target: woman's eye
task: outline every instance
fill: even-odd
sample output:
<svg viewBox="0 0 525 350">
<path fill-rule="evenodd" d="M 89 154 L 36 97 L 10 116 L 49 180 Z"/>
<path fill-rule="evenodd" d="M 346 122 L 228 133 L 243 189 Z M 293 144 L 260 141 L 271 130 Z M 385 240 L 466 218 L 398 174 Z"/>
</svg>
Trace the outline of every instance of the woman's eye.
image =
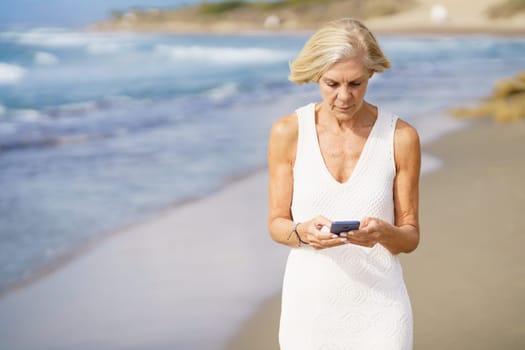
<svg viewBox="0 0 525 350">
<path fill-rule="evenodd" d="M 352 85 L 350 86 L 357 87 L 361 85 L 361 82 L 353 82 L 349 84 Z"/>
</svg>

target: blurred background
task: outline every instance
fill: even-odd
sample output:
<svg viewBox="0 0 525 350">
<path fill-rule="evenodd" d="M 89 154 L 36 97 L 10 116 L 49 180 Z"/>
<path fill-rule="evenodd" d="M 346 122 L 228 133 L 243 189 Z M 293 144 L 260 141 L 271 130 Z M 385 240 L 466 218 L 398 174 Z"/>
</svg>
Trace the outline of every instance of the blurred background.
<svg viewBox="0 0 525 350">
<path fill-rule="evenodd" d="M 446 112 L 454 106 L 473 106 L 491 92 L 495 81 L 514 75 L 525 67 L 523 5 L 506 17 L 495 10 L 506 1 L 462 2 L 400 1 L 282 1 L 272 2 L 154 1 L 122 0 L 81 2 L 62 0 L 1 0 L 0 9 L 0 305 L 40 276 L 69 262 L 88 244 L 93 245 L 121 228 L 146 219 L 167 208 L 177 208 L 194 199 L 204 197 L 266 166 L 266 146 L 270 127 L 276 119 L 309 102 L 319 100 L 316 85 L 295 86 L 287 81 L 288 63 L 297 54 L 313 29 L 336 14 L 369 19 L 387 56 L 394 62 L 394 68 L 371 79 L 367 100 L 403 117 L 418 128 L 424 144 L 469 124 L 449 117 Z M 249 310 L 280 288 L 281 274 L 265 278 L 262 295 L 251 296 Z M 16 340 L 0 332 L 0 339 L 13 348 L 38 349 L 38 343 L 16 347 Z M 187 255 L 187 265 L 198 276 L 202 269 L 198 256 Z M 424 173 L 440 167 L 441 161 L 425 154 Z M 283 269 L 285 252 L 279 250 L 279 259 L 269 262 L 272 271 Z M 237 254 L 226 245 L 213 247 L 227 254 Z M 179 339 L 186 349 L 204 348 Z M 470 7 L 470 16 L 461 22 L 461 15 Z M 101 341 L 97 348 L 114 348 Z M 257 269 L 260 262 L 244 261 Z M 257 236 L 267 235 L 262 226 Z M 92 348 L 84 343 L 75 349 Z M 223 348 L 217 343 L 206 348 Z"/>
</svg>

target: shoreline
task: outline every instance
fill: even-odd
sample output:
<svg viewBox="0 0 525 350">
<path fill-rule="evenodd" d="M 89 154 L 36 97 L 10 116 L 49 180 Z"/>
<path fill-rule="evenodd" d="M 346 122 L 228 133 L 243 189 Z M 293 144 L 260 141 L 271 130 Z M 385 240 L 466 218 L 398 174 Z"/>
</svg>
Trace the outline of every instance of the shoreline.
<svg viewBox="0 0 525 350">
<path fill-rule="evenodd" d="M 234 186 L 236 183 L 265 172 L 266 167 L 260 166 L 225 178 L 216 188 L 209 192 L 181 199 L 166 206 L 158 209 L 138 219 L 133 220 L 108 230 L 102 231 L 78 244 L 71 247 L 52 260 L 34 270 L 26 277 L 21 278 L 0 288 L 0 300 L 4 297 L 19 290 L 29 286 L 50 275 L 85 255 L 114 236 L 123 234 L 137 226 L 145 225 L 188 205 L 197 204 L 207 198 L 223 191 L 227 191 L 230 186 Z"/>
<path fill-rule="evenodd" d="M 428 37 L 453 36 L 457 37 L 466 36 L 466 37 L 475 36 L 512 37 L 521 38 L 525 38 L 525 25 L 523 28 L 505 27 L 500 28 L 487 26 L 469 27 L 409 26 L 375 27 L 373 24 L 368 26 L 373 32 L 379 36 L 397 36 Z M 92 28 L 88 26 L 76 28 L 80 31 L 95 33 L 117 33 L 177 35 L 191 35 L 222 36 L 226 35 L 237 36 L 307 36 L 312 34 L 319 28 L 289 29 L 272 30 L 258 29 L 232 29 L 228 30 L 195 28 L 187 29 L 170 29 L 154 28 L 146 29 L 132 28 L 108 29 Z"/>
<path fill-rule="evenodd" d="M 0 326 L 16 331 L 5 341 L 22 342 L 16 335 L 39 343 L 43 341 L 56 346 L 74 341 L 77 349 L 92 349 L 85 343 L 95 336 L 104 344 L 122 340 L 124 347 L 133 343 L 146 342 L 145 349 L 165 348 L 159 343 L 177 347 L 177 334 L 184 334 L 196 325 L 209 336 L 199 344 L 199 350 L 218 349 L 217 344 L 224 344 L 228 350 L 258 349 L 267 350 L 276 349 L 280 298 L 279 288 L 288 250 L 276 245 L 268 236 L 265 229 L 265 195 L 266 170 L 259 169 L 226 183 L 214 193 L 162 211 L 134 225 L 122 228 L 50 273 L 21 288 L 0 297 Z M 423 146 L 423 153 L 443 159 L 443 166 L 422 176 L 422 244 L 415 253 L 402 257 L 405 275 L 415 314 L 417 347 L 432 349 L 432 345 L 440 344 L 428 327 L 443 327 L 443 319 L 435 316 L 451 302 L 466 302 L 448 293 L 445 305 L 436 303 L 429 314 L 426 300 L 440 298 L 431 292 L 439 291 L 439 283 L 434 290 L 428 290 L 429 281 L 423 282 L 426 275 L 425 266 L 439 266 L 443 258 L 441 251 L 450 240 L 440 237 L 442 217 L 438 211 L 450 207 L 447 195 L 460 196 L 454 203 L 459 203 L 466 183 L 472 182 L 472 175 L 465 174 L 465 170 L 483 164 L 477 155 L 475 164 L 463 166 L 464 156 L 480 146 L 479 152 L 494 159 L 500 149 L 486 153 L 487 144 L 473 145 L 468 142 L 479 140 L 480 129 L 483 134 L 482 142 L 488 138 L 498 141 L 503 150 L 515 149 L 508 162 L 520 157 L 520 146 L 525 138 L 525 121 L 509 124 L 497 125 L 490 120 L 479 120 L 458 129 L 454 129 Z M 213 250 L 213 242 L 203 247 L 202 237 L 180 244 L 172 228 L 188 230 L 194 225 L 186 220 L 202 213 L 211 222 L 203 222 L 203 231 L 212 232 L 215 223 L 232 211 L 241 214 L 241 221 L 229 227 L 233 237 L 221 237 L 238 246 L 231 256 Z M 200 272 L 202 262 L 209 260 L 212 271 L 207 281 L 190 282 L 189 277 L 177 270 L 181 263 L 192 264 L 177 260 L 177 249 L 186 249 L 208 259 L 192 262 Z M 42 315 L 56 314 L 57 325 L 42 327 L 41 320 L 32 313 L 35 308 L 42 310 Z M 187 300 L 176 291 L 183 286 L 197 292 L 194 303 Z M 246 236 L 244 228 L 255 224 L 257 234 L 248 240 L 238 238 Z M 488 192 L 497 188 L 489 186 L 473 200 L 471 205 L 483 203 L 479 196 L 486 198 Z M 74 330 L 71 335 L 61 336 L 58 330 L 66 322 Z M 136 328 L 145 324 L 162 329 L 153 334 Z M 525 291 L 518 286 L 506 292 L 511 301 L 516 298 L 516 291 Z M 458 279 L 449 289 L 459 285 L 463 294 L 470 287 Z M 448 173 L 456 172 L 453 183 L 458 184 L 451 191 Z M 274 266 L 260 266 L 261 259 L 273 261 Z M 205 286 L 207 282 L 214 286 L 215 298 Z M 247 197 L 255 200 L 248 208 L 242 200 Z M 437 196 L 446 200 L 446 204 L 439 202 L 430 208 Z M 105 327 L 117 327 L 117 332 L 106 334 Z M 187 314 L 184 328 L 179 324 L 181 315 Z M 212 316 L 204 325 L 199 322 L 211 312 Z M 434 248 L 428 244 L 429 239 L 439 240 Z M 519 322 L 513 332 L 521 337 Z M 165 313 L 170 309 L 178 309 L 177 314 Z M 498 286 L 485 282 L 493 291 Z M 128 327 L 136 330 L 137 334 L 129 334 Z M 524 177 L 525 165 L 519 164 Z M 126 321 L 117 321 L 124 313 Z M 56 339 L 47 339 L 50 331 Z M 471 215 L 478 216 L 476 210 L 470 210 Z M 444 327 L 450 333 L 456 328 Z M 259 250 L 249 249 L 254 243 Z M 259 274 L 252 274 L 256 265 Z M 463 271 L 459 278 L 472 271 Z M 17 315 L 15 322 L 8 315 Z M 492 311 L 497 315 L 499 305 Z M 222 320 L 220 327 L 214 320 Z M 517 250 L 522 244 L 513 244 Z M 471 306 L 475 298 L 466 303 Z M 238 259 L 241 264 L 231 263 Z"/>
<path fill-rule="evenodd" d="M 154 219 L 131 227 L 110 237 L 62 267 L 28 285 L 0 298 L 0 326 L 4 345 L 9 348 L 29 347 L 62 348 L 93 349 L 92 344 L 102 344 L 102 348 L 140 348 L 142 343 L 146 349 L 181 348 L 197 348 L 203 350 L 214 350 L 230 336 L 242 319 L 252 312 L 260 299 L 272 294 L 278 284 L 274 277 L 282 274 L 282 264 L 257 265 L 265 258 L 275 262 L 284 259 L 285 250 L 274 246 L 265 229 L 266 200 L 258 200 L 266 196 L 266 172 L 259 171 L 234 182 L 211 195 L 157 215 Z M 235 225 L 228 225 L 228 235 L 214 234 L 217 224 L 224 223 L 223 219 L 242 212 Z M 241 199 L 246 196 L 258 199 L 249 208 Z M 53 314 L 55 322 L 50 324 L 41 319 Z M 228 253 L 214 248 L 225 244 L 229 247 Z M 200 228 L 197 236 L 182 233 L 195 233 L 195 224 Z M 65 324 L 71 330 L 66 334 L 62 331 Z M 194 278 L 197 272 L 202 278 Z M 254 227 L 249 232 L 245 227 Z M 256 266 L 258 274 L 253 273 Z"/>
<path fill-rule="evenodd" d="M 260 11 L 255 8 L 233 8 L 227 11 L 221 11 L 204 14 L 200 12 L 199 5 L 162 10 L 149 9 L 149 11 L 131 10 L 123 12 L 119 16 L 93 23 L 89 26 L 92 30 L 111 31 L 127 31 L 190 34 L 235 34 L 252 33 L 285 35 L 291 33 L 312 33 L 325 23 L 336 18 L 351 17 L 362 20 L 375 34 L 386 35 L 390 34 L 397 35 L 417 34 L 430 35 L 462 35 L 483 34 L 503 36 L 525 36 L 525 13 L 522 7 L 506 17 L 489 15 L 498 7 L 505 7 L 502 0 L 471 0 L 465 1 L 441 0 L 437 3 L 433 0 L 417 0 L 408 2 L 401 2 L 382 4 L 386 7 L 390 6 L 390 10 L 376 8 L 372 5 L 367 9 L 343 2 L 334 2 L 314 5 L 291 5 L 287 8 Z M 269 24 L 267 19 L 273 19 Z M 322 10 L 323 14 L 318 13 Z"/>
<path fill-rule="evenodd" d="M 196 204 L 227 190 L 238 183 L 267 172 L 267 167 L 262 165 L 227 177 L 211 191 L 184 198 L 158 209 L 139 218 L 130 220 L 114 228 L 98 232 L 91 237 L 69 248 L 50 261 L 37 268 L 26 276 L 12 282 L 0 288 L 0 300 L 4 297 L 32 285 L 65 267 L 94 250 L 108 240 L 115 236 L 121 235 L 135 228 L 158 220 L 164 216 L 190 205 Z M 445 115 L 445 111 L 436 114 L 436 118 L 440 118 L 432 128 L 440 130 L 436 134 L 432 132 L 426 133 L 420 133 L 421 143 L 432 142 L 447 135 L 470 127 L 471 121 L 451 118 Z M 422 154 L 423 159 L 422 174 L 435 171 L 443 167 L 442 160 L 424 152 Z M 424 125 L 427 130 L 429 125 Z M 429 119 L 426 123 L 432 123 Z"/>
<path fill-rule="evenodd" d="M 471 126 L 454 131 L 422 146 L 423 152 L 439 157 L 445 162 L 441 168 L 421 176 L 421 216 L 422 238 L 417 251 L 401 256 L 405 279 L 413 307 L 415 323 L 415 348 L 434 350 L 452 348 L 489 350 L 498 348 L 512 350 L 524 349 L 525 343 L 525 317 L 518 306 L 525 305 L 525 283 L 519 280 L 525 272 L 525 267 L 520 262 L 520 248 L 525 242 L 520 230 L 525 224 L 525 219 L 521 214 L 525 207 L 525 195 L 515 192 L 525 176 L 525 163 L 515 164 L 520 158 L 520 151 L 525 144 L 525 120 L 506 124 L 497 124 L 489 119 L 475 121 Z M 278 350 L 278 327 L 281 296 L 279 292 L 262 302 L 258 311 L 248 318 L 224 349 L 230 350 Z M 503 240 L 495 240 L 492 233 L 499 232 L 511 236 Z M 486 138 L 496 142 L 496 146 L 486 145 Z M 462 234 L 461 240 L 454 241 L 457 234 Z M 487 172 L 486 165 L 495 167 Z M 492 217 L 496 219 L 481 220 Z"/>
</svg>

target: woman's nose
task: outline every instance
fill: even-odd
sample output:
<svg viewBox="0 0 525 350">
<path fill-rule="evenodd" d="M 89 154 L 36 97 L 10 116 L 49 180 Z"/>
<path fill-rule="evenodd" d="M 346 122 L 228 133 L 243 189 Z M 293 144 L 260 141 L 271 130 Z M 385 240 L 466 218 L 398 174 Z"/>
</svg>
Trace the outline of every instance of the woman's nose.
<svg viewBox="0 0 525 350">
<path fill-rule="evenodd" d="M 352 94 L 350 88 L 346 87 L 341 87 L 338 91 L 338 93 L 337 98 L 341 100 L 346 100 L 350 98 Z"/>
</svg>

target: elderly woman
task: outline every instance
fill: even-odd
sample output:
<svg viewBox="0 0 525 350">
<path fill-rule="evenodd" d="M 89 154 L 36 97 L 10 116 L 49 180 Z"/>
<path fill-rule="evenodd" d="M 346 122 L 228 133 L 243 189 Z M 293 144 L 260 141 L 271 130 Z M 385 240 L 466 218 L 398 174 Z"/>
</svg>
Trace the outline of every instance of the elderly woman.
<svg viewBox="0 0 525 350">
<path fill-rule="evenodd" d="M 318 83 L 322 101 L 304 106 L 278 120 L 272 128 L 269 144 L 269 231 L 274 241 L 291 247 L 284 278 L 279 340 L 282 350 L 412 349 L 413 333 L 412 313 L 398 254 L 414 251 L 419 241 L 418 204 L 418 186 L 420 170 L 420 144 L 416 130 L 397 116 L 369 103 L 364 99 L 371 76 L 390 67 L 391 63 L 384 55 L 372 33 L 359 20 L 342 19 L 327 24 L 312 36 L 291 66 L 290 80 L 299 84 L 313 82 Z M 357 229 L 337 234 L 330 233 L 331 223 L 337 220 L 357 220 L 361 223 Z"/>
</svg>

